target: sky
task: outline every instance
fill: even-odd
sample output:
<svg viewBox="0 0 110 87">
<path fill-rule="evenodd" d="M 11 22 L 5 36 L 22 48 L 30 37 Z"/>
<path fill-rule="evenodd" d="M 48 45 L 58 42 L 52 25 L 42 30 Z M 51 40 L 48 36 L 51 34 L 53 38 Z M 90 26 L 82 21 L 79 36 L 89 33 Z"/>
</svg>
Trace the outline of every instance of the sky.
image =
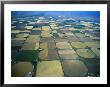
<svg viewBox="0 0 110 87">
<path fill-rule="evenodd" d="M 100 20 L 100 11 L 12 11 L 11 14 L 12 17 L 18 17 L 31 16 L 36 16 L 38 15 L 45 16 L 43 15 L 48 16 L 48 15 L 55 16 L 60 16 L 58 15 L 64 16 L 71 17 L 75 18 L 76 17 L 89 19 L 96 20 Z"/>
</svg>

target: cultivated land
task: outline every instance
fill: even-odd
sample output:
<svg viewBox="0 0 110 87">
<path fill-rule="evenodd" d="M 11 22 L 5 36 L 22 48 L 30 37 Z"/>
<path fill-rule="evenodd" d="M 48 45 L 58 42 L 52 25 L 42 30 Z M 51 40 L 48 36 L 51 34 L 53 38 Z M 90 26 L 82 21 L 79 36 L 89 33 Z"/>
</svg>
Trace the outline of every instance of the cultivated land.
<svg viewBox="0 0 110 87">
<path fill-rule="evenodd" d="M 65 18 L 61 16 L 57 17 L 58 18 L 50 17 L 29 16 L 21 18 L 23 17 L 14 18 L 12 19 L 11 30 L 11 58 L 12 64 L 11 69 L 11 73 L 13 77 L 27 77 L 25 76 L 34 77 L 77 77 L 96 76 L 100 76 L 100 24 L 95 22 L 91 22 L 82 20 L 78 21 L 71 18 Z"/>
</svg>

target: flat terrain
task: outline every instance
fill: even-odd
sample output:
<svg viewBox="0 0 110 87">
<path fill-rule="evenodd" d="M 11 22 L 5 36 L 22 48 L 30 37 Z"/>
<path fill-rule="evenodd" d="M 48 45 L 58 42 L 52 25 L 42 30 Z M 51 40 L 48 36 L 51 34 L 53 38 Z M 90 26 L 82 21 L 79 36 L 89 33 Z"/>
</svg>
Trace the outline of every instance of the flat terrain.
<svg viewBox="0 0 110 87">
<path fill-rule="evenodd" d="M 23 17 L 14 18 L 12 19 L 11 30 L 11 57 L 12 65 L 11 69 L 12 73 L 12 76 L 17 77 L 33 76 L 34 77 L 85 77 L 90 76 L 92 77 L 97 76 L 95 77 L 100 76 L 100 25 L 99 23 L 81 20 L 79 21 L 72 19 L 57 17 L 58 18 L 50 17 L 51 18 L 43 17 L 30 16 L 21 18 Z"/>
</svg>

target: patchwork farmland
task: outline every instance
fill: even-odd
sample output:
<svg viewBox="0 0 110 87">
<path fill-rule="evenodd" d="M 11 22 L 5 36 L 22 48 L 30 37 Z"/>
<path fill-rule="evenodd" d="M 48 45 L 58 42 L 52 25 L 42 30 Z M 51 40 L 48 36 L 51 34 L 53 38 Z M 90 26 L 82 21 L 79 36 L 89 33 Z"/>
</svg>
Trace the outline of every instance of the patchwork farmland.
<svg viewBox="0 0 110 87">
<path fill-rule="evenodd" d="M 100 75 L 100 24 L 96 22 L 87 21 L 80 19 L 82 20 L 77 20 L 73 18 L 69 17 L 59 16 L 54 17 L 52 16 L 28 16 L 24 17 L 13 17 L 11 21 L 11 76 L 14 77 L 99 77 Z"/>
</svg>

